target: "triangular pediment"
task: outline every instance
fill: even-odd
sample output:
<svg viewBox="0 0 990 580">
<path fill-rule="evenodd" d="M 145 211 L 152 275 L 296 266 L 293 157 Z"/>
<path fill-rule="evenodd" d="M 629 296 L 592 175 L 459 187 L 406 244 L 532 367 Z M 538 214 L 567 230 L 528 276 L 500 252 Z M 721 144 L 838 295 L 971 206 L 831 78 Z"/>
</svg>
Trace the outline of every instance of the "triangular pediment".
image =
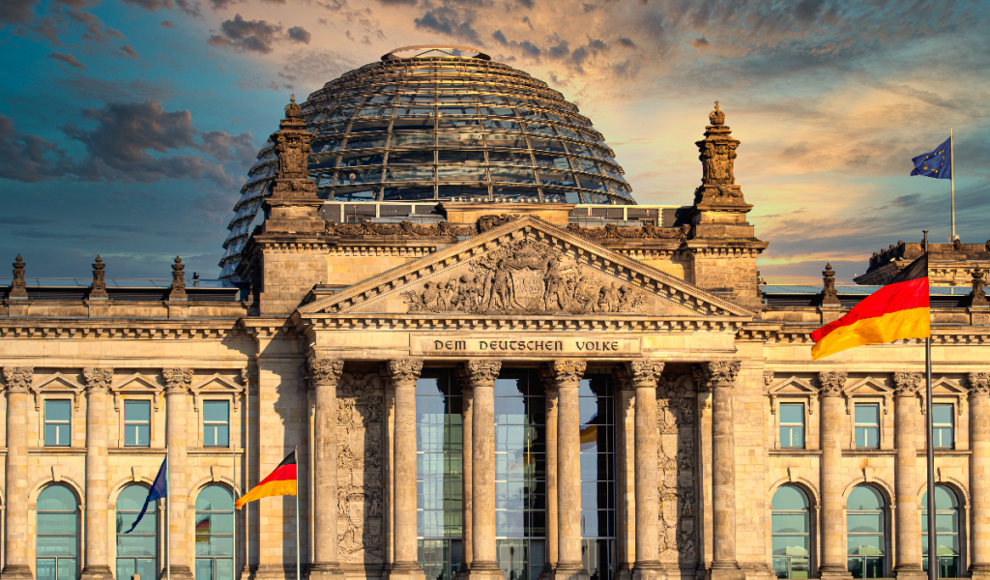
<svg viewBox="0 0 990 580">
<path fill-rule="evenodd" d="M 596 314 L 641 315 L 659 317 L 753 317 L 752 312 L 698 288 L 680 279 L 592 243 L 534 217 L 526 216 L 381 274 L 299 308 L 301 314 L 421 314 L 425 313 L 481 315 L 585 315 Z"/>
</svg>

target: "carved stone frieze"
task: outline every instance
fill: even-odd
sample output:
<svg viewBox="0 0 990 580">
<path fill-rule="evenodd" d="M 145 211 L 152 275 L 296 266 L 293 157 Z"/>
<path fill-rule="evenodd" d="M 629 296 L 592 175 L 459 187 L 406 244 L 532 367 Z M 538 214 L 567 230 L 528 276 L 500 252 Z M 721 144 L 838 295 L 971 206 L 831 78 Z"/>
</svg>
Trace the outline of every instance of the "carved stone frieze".
<svg viewBox="0 0 990 580">
<path fill-rule="evenodd" d="M 586 369 L 586 362 L 582 360 L 574 360 L 562 359 L 548 362 L 544 365 L 547 372 L 552 376 L 557 388 L 576 388 L 579 384 L 583 376 Z"/>
<path fill-rule="evenodd" d="M 624 364 L 625 369 L 628 373 L 633 388 L 656 388 L 660 380 L 664 366 L 664 362 L 660 361 L 631 361 Z"/>
<path fill-rule="evenodd" d="M 819 373 L 819 377 L 820 389 L 819 394 L 823 397 L 837 397 L 842 395 L 842 390 L 848 377 L 848 373 L 844 371 L 829 371 Z"/>
<path fill-rule="evenodd" d="M 984 372 L 978 372 L 974 373 L 970 373 L 968 377 L 969 390 L 970 396 L 990 396 L 990 373 Z"/>
<path fill-rule="evenodd" d="M 458 366 L 457 371 L 458 378 L 463 386 L 467 388 L 486 387 L 492 387 L 499 374 L 501 367 L 501 361 L 495 360 L 474 360 L 465 362 Z"/>
<path fill-rule="evenodd" d="M 337 394 L 337 419 L 338 465 L 337 469 L 338 497 L 338 534 L 339 560 L 344 563 L 378 564 L 384 561 L 385 502 L 384 491 L 384 444 L 385 436 L 384 407 L 381 378 L 373 374 L 356 374 L 344 373 L 339 375 Z"/>
<path fill-rule="evenodd" d="M 311 357 L 308 361 L 308 376 L 310 387 L 313 388 L 320 385 L 336 385 L 340 378 L 344 363 L 341 359 Z"/>
<path fill-rule="evenodd" d="M 188 391 L 191 385 L 194 370 L 186 368 L 166 368 L 161 371 L 166 383 L 165 388 L 166 393 L 176 393 Z"/>
<path fill-rule="evenodd" d="M 83 372 L 87 385 L 87 390 L 91 392 L 104 393 L 108 392 L 112 382 L 114 374 L 114 368 L 84 368 Z"/>
<path fill-rule="evenodd" d="M 703 367 L 707 381 L 711 387 L 715 387 L 732 386 L 736 381 L 741 365 L 739 361 L 727 360 L 721 360 L 704 363 Z"/>
<path fill-rule="evenodd" d="M 661 562 L 673 565 L 691 565 L 697 562 L 697 543 L 698 537 L 696 523 L 695 437 L 697 416 L 696 407 L 696 392 L 690 388 L 692 381 L 685 375 L 664 381 L 665 387 L 657 400 L 657 420 L 660 433 L 658 449 L 659 496 L 661 503 L 659 517 L 659 545 Z"/>
<path fill-rule="evenodd" d="M 27 393 L 32 386 L 33 380 L 33 367 L 4 367 L 3 371 L 6 388 L 9 392 L 18 393 Z"/>
<path fill-rule="evenodd" d="M 398 387 L 414 387 L 417 380 L 421 373 L 423 365 L 423 361 L 416 359 L 394 359 L 388 361 L 382 365 L 381 371 L 381 375 Z"/>
<path fill-rule="evenodd" d="M 921 373 L 897 372 L 894 375 L 894 388 L 895 396 L 917 396 L 924 382 L 924 375 Z"/>
<path fill-rule="evenodd" d="M 386 236 L 409 237 L 453 237 L 471 236 L 479 234 L 479 227 L 473 226 L 453 225 L 446 221 L 442 221 L 437 224 L 417 224 L 407 220 L 397 224 L 385 223 L 379 223 L 368 221 L 358 224 L 349 224 L 330 222 L 326 222 L 325 233 L 330 236 L 370 236 L 381 237 Z"/>
<path fill-rule="evenodd" d="M 590 240 L 617 239 L 651 239 L 686 240 L 690 233 L 690 225 L 686 224 L 678 227 L 661 228 L 648 223 L 638 227 L 621 227 L 614 224 L 607 224 L 603 226 L 581 226 L 577 224 L 569 224 L 566 229 L 574 234 Z"/>
</svg>

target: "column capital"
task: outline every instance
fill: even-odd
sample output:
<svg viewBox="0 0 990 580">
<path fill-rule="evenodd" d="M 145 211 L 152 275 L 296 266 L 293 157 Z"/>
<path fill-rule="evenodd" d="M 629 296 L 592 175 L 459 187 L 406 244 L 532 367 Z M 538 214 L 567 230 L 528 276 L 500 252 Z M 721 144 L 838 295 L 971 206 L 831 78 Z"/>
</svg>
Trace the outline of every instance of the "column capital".
<svg viewBox="0 0 990 580">
<path fill-rule="evenodd" d="M 501 367 L 501 360 L 485 359 L 487 360 L 473 360 L 462 363 L 457 367 L 457 376 L 463 387 L 472 389 L 476 387 L 494 387 L 494 382 L 498 377 Z"/>
<path fill-rule="evenodd" d="M 913 397 L 918 395 L 925 379 L 923 373 L 896 372 L 893 378 L 895 386 L 894 390 L 896 396 Z"/>
<path fill-rule="evenodd" d="M 562 359 L 548 362 L 543 365 L 543 371 L 555 384 L 558 389 L 563 388 L 577 388 L 583 376 L 587 366 L 585 361 L 581 360 L 570 360 Z"/>
<path fill-rule="evenodd" d="M 978 396 L 990 396 L 990 373 L 982 372 L 968 374 L 969 394 L 971 397 Z"/>
<path fill-rule="evenodd" d="M 166 368 L 162 370 L 162 374 L 166 382 L 165 388 L 166 394 L 185 394 L 189 389 L 193 376 L 193 370 L 188 368 Z"/>
<path fill-rule="evenodd" d="M 259 372 L 257 366 L 254 364 L 250 364 L 240 371 L 240 377 L 242 384 L 250 390 L 250 387 L 257 384 L 259 376 Z"/>
<path fill-rule="evenodd" d="M 820 388 L 819 393 L 821 397 L 839 397 L 849 374 L 845 371 L 828 371 L 819 373 L 819 378 Z"/>
<path fill-rule="evenodd" d="M 733 386 L 738 376 L 741 366 L 740 361 L 730 360 L 722 360 L 718 361 L 711 361 L 703 364 L 702 368 L 705 376 L 709 384 L 709 388 L 718 387 L 729 387 Z"/>
<path fill-rule="evenodd" d="M 33 382 L 33 367 L 4 367 L 3 372 L 7 390 L 13 393 L 27 393 Z"/>
<path fill-rule="evenodd" d="M 318 386 L 332 386 L 336 387 L 342 373 L 344 361 L 339 359 L 324 357 L 310 356 L 307 362 L 307 376 L 309 388 L 314 391 Z"/>
<path fill-rule="evenodd" d="M 657 388 L 665 363 L 661 361 L 643 360 L 645 361 L 630 361 L 623 364 L 621 373 L 630 383 L 632 388 L 636 389 L 641 388 Z"/>
<path fill-rule="evenodd" d="M 87 391 L 98 393 L 107 393 L 114 375 L 114 368 L 102 368 L 92 367 L 83 369 L 83 374 L 86 380 L 87 386 Z"/>
<path fill-rule="evenodd" d="M 414 387 L 416 382 L 420 375 L 423 367 L 423 361 L 416 359 L 392 359 L 383 364 L 380 371 L 383 378 L 387 379 L 396 387 Z"/>
</svg>

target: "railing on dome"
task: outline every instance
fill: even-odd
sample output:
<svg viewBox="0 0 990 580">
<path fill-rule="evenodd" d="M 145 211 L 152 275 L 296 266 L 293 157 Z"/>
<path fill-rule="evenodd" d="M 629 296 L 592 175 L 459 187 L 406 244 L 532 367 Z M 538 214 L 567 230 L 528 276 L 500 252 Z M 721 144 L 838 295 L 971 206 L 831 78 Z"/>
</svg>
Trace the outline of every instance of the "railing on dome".
<svg viewBox="0 0 990 580">
<path fill-rule="evenodd" d="M 385 61 L 402 58 L 421 58 L 425 56 L 439 56 L 431 53 L 440 53 L 449 57 L 462 58 L 472 58 L 481 60 L 490 61 L 491 57 L 479 49 L 474 47 L 459 45 L 438 45 L 429 44 L 425 45 L 413 45 L 396 48 L 382 56 L 380 60 Z M 423 51 L 410 56 L 396 56 L 395 53 L 404 52 L 414 52 L 417 51 Z M 471 55 L 454 54 L 454 52 L 458 52 L 475 53 Z"/>
</svg>

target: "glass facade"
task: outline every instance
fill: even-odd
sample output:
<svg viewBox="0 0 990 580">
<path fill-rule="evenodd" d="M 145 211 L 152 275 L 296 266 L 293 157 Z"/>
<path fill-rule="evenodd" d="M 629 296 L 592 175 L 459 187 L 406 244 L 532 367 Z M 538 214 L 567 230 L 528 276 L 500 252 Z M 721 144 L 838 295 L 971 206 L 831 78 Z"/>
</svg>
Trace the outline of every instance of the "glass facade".
<svg viewBox="0 0 990 580">
<path fill-rule="evenodd" d="M 936 553 L 939 561 L 938 578 L 958 578 L 963 570 L 960 565 L 960 523 L 959 502 L 955 493 L 947 487 L 942 485 L 937 485 L 935 493 L 936 515 Z M 928 571 L 928 544 L 927 491 L 922 498 L 922 544 L 923 566 L 924 570 Z"/>
<path fill-rule="evenodd" d="M 211 485 L 204 488 L 198 495 L 196 500 L 195 527 L 195 580 L 233 580 L 234 575 L 233 549 L 234 517 L 234 500 L 229 490 L 219 485 Z"/>
<path fill-rule="evenodd" d="M 885 502 L 880 493 L 873 486 L 862 485 L 853 489 L 847 501 L 848 508 L 847 517 L 847 540 L 848 570 L 854 578 L 885 578 L 885 556 L 886 548 L 885 525 Z"/>
<path fill-rule="evenodd" d="M 616 572 L 616 520 L 614 392 L 613 382 L 609 374 L 592 375 L 581 381 L 579 390 L 580 430 L 582 558 L 585 568 L 594 580 L 611 580 Z"/>
<path fill-rule="evenodd" d="M 778 578 L 793 578 L 802 579 L 809 578 L 810 564 L 810 508 L 808 498 L 804 491 L 795 486 L 782 486 L 772 498 L 772 560 L 773 568 Z"/>
<path fill-rule="evenodd" d="M 471 199 L 557 203 L 634 204 L 631 189 L 604 138 L 578 110 L 544 82 L 512 67 L 482 59 L 444 55 L 388 59 L 348 72 L 310 95 L 302 107 L 308 130 L 315 134 L 308 166 L 322 198 L 340 201 L 393 201 Z M 251 170 L 234 209 L 222 262 L 222 277 L 231 278 L 250 233 L 263 219 L 259 208 L 269 192 L 278 161 L 272 143 L 267 143 Z"/>
<path fill-rule="evenodd" d="M 546 561 L 546 459 L 545 398 L 543 387 L 535 370 L 503 370 L 495 383 L 494 394 L 495 423 L 496 539 L 498 560 L 507 580 L 536 580 Z"/>
<path fill-rule="evenodd" d="M 52 485 L 45 488 L 37 499 L 36 574 L 37 580 L 76 580 L 78 571 L 78 558 L 79 544 L 78 537 L 79 521 L 78 504 L 76 496 L 68 487 L 61 485 Z"/>
<path fill-rule="evenodd" d="M 149 491 L 148 487 L 134 484 L 123 489 L 118 498 L 116 508 L 116 579 L 129 579 L 135 574 L 140 574 L 142 578 L 154 579 L 158 577 L 158 538 L 157 534 L 158 526 L 157 502 L 149 503 L 146 513 L 133 531 L 125 534 L 132 526 L 139 515 Z"/>
<path fill-rule="evenodd" d="M 418 560 L 429 580 L 450 580 L 458 573 L 463 563 L 463 541 L 462 400 L 460 389 L 449 370 L 425 370 L 416 385 L 417 435 L 417 508 Z"/>
</svg>

